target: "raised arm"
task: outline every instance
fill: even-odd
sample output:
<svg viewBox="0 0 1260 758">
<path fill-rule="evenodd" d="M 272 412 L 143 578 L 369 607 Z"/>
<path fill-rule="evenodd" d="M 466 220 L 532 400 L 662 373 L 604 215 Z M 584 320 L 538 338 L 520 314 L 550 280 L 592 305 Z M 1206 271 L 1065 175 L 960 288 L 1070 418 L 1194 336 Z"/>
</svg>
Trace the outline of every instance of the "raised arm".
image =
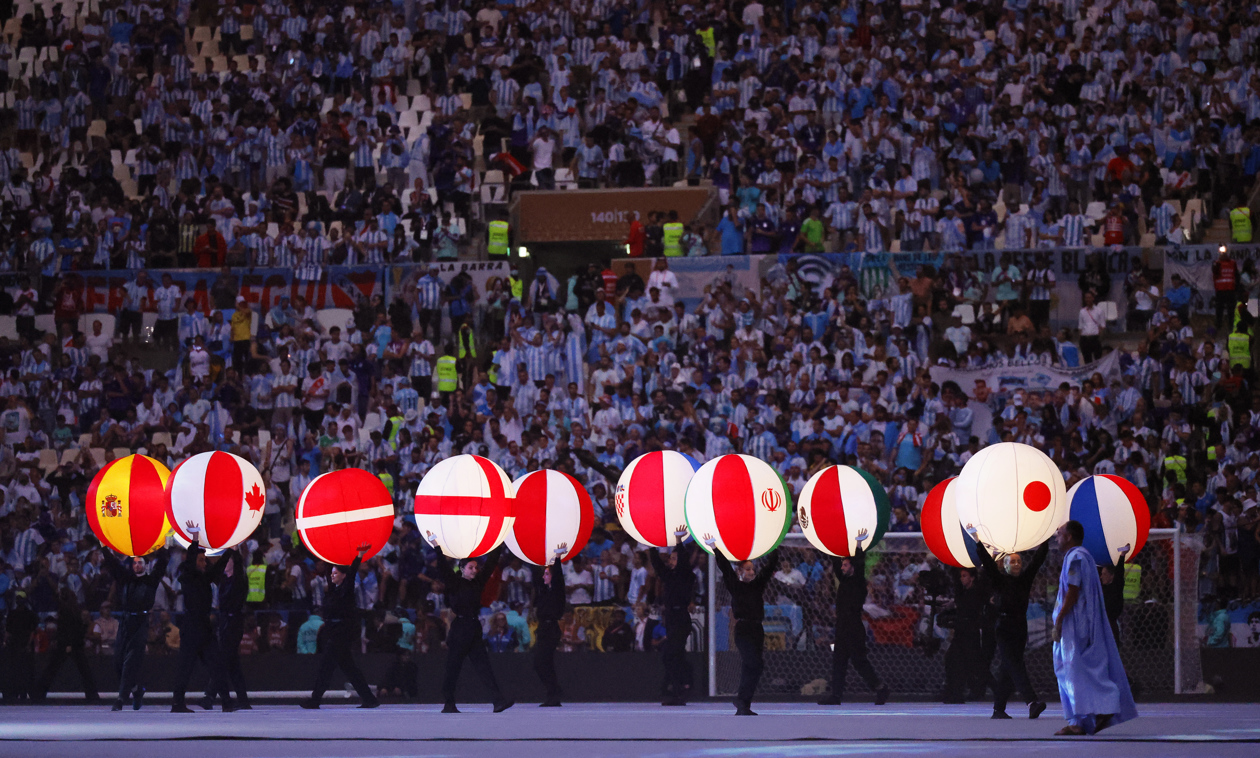
<svg viewBox="0 0 1260 758">
<path fill-rule="evenodd" d="M 649 558 L 657 575 L 662 576 L 668 572 L 668 568 L 660 556 L 659 550 L 655 547 L 651 547 L 648 551 Z"/>
<path fill-rule="evenodd" d="M 142 580 L 153 587 L 157 586 L 165 575 L 170 559 L 170 551 L 165 547 L 158 549 L 156 554 L 157 558 L 156 562 L 152 569 Z"/>
<path fill-rule="evenodd" d="M 1027 569 L 1023 572 L 1031 577 L 1035 577 L 1044 563 L 1047 557 L 1049 548 L 1049 539 L 1040 545 L 1034 554 Z"/>
<path fill-rule="evenodd" d="M 497 567 L 499 559 L 503 549 L 502 544 L 487 554 L 485 563 L 479 571 L 475 581 L 478 587 L 484 588 L 495 571 Z"/>
<path fill-rule="evenodd" d="M 778 547 L 764 557 L 764 561 L 762 566 L 755 579 L 755 583 L 759 586 L 764 588 L 773 576 L 776 570 Z"/>
<path fill-rule="evenodd" d="M 986 570 L 997 574 L 1000 570 L 996 561 L 984 546 L 977 542 L 977 553 L 981 564 Z M 1034 569 L 1031 573 L 1035 573 Z"/>
</svg>

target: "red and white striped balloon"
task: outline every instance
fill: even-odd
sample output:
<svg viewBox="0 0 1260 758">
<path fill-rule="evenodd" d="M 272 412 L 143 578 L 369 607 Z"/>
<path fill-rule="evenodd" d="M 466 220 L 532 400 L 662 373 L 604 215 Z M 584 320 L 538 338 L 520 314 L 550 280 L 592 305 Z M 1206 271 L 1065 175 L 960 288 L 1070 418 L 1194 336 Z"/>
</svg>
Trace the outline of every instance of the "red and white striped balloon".
<svg viewBox="0 0 1260 758">
<path fill-rule="evenodd" d="M 688 484 L 700 466 L 694 459 L 680 452 L 667 450 L 647 453 L 633 460 L 623 471 L 614 494 L 614 502 L 619 520 L 623 528 L 640 543 L 660 548 L 676 546 L 680 541 L 673 535 L 677 528 L 686 524 L 684 504 Z"/>
<path fill-rule="evenodd" d="M 776 471 L 764 461 L 747 455 L 729 454 L 714 459 L 702 465 L 688 485 L 685 503 L 686 521 L 692 535 L 707 552 L 712 552 L 704 542 L 709 536 L 730 560 L 752 560 L 768 553 L 780 544 L 791 523 L 792 505 L 788 489 Z"/>
<path fill-rule="evenodd" d="M 920 521 L 923 537 L 930 552 L 943 563 L 960 568 L 975 568 L 979 560 L 977 553 L 978 547 L 973 539 L 964 531 L 958 516 L 956 504 L 956 477 L 951 477 L 939 483 L 929 491 L 920 513 Z"/>
<path fill-rule="evenodd" d="M 444 459 L 433 466 L 418 484 L 415 499 L 415 517 L 418 528 L 430 543 L 439 546 L 447 557 L 462 559 L 484 555 L 502 543 L 512 524 L 514 493 L 512 482 L 502 468 L 486 458 L 465 454 Z"/>
<path fill-rule="evenodd" d="M 562 545 L 567 547 L 560 560 L 567 561 L 579 554 L 590 538 L 594 520 L 593 504 L 585 488 L 574 478 L 560 471 L 538 470 L 524 475 L 513 482 L 515 493 L 513 523 L 505 538 L 508 548 L 525 562 L 535 565 L 547 565 L 554 562 L 556 550 Z"/>
<path fill-rule="evenodd" d="M 355 560 L 358 546 L 366 542 L 370 546 L 363 559 L 368 560 L 385 546 L 393 530 L 395 514 L 392 496 L 387 488 L 376 475 L 358 468 L 349 468 L 320 475 L 310 482 L 302 492 L 296 511 L 296 527 L 303 542 L 316 558 L 335 565 L 349 565 Z"/>
<path fill-rule="evenodd" d="M 259 526 L 264 513 L 266 486 L 261 475 L 251 463 L 230 453 L 217 451 L 198 454 L 180 463 L 171 474 L 166 487 L 167 516 L 176 534 L 186 541 L 191 541 L 187 525 L 190 521 L 200 529 L 199 544 L 204 548 L 214 550 L 236 546 L 245 540 Z"/>
<path fill-rule="evenodd" d="M 890 524 L 891 506 L 886 490 L 872 475 L 856 467 L 836 465 L 824 468 L 809 479 L 799 494 L 796 504 L 797 518 L 807 539 L 819 550 L 833 556 L 852 556 L 856 551 L 858 533 L 864 531 L 867 537 L 861 544 L 865 551 L 877 545 Z"/>
</svg>

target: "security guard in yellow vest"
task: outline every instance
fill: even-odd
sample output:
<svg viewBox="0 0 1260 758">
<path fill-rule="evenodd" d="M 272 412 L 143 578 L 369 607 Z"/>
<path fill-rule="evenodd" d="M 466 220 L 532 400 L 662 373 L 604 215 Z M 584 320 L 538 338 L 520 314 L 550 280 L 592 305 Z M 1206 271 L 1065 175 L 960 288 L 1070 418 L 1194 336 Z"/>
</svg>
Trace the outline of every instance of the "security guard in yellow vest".
<svg viewBox="0 0 1260 758">
<path fill-rule="evenodd" d="M 1164 466 L 1165 476 L 1171 474 L 1175 476 L 1178 483 L 1185 484 L 1187 481 L 1187 459 L 1182 454 L 1180 445 L 1174 442 L 1170 448 L 1169 454 L 1164 460 Z"/>
<path fill-rule="evenodd" d="M 1124 591 L 1123 593 L 1125 602 L 1135 602 L 1138 598 L 1140 594 L 1141 580 L 1142 570 L 1141 566 L 1134 563 L 1129 562 L 1124 565 Z"/>
<path fill-rule="evenodd" d="M 266 600 L 266 565 L 261 562 L 261 557 L 256 557 L 256 562 L 246 568 L 246 573 L 248 584 L 247 603 L 260 603 Z"/>
<path fill-rule="evenodd" d="M 668 222 L 663 225 L 663 243 L 664 255 L 668 257 L 677 257 L 682 255 L 681 239 L 684 232 L 684 226 L 678 219 L 678 214 L 676 210 L 670 210 L 668 217 Z"/>
<path fill-rule="evenodd" d="M 1230 210 L 1229 217 L 1232 240 L 1236 243 L 1244 243 L 1252 241 L 1252 226 L 1249 207 L 1241 205 Z"/>
<path fill-rule="evenodd" d="M 448 344 L 445 349 L 445 354 L 437 359 L 436 371 L 437 375 L 437 390 L 445 395 L 456 390 L 458 385 L 458 371 L 454 345 Z"/>
<path fill-rule="evenodd" d="M 524 286 L 523 281 L 520 277 L 519 270 L 516 266 L 512 266 L 508 280 L 511 297 L 519 301 L 523 298 Z"/>
<path fill-rule="evenodd" d="M 1248 370 L 1251 364 L 1250 345 L 1250 335 L 1236 329 L 1227 338 L 1227 348 L 1229 356 L 1229 362 L 1231 366 L 1238 365 Z"/>
<path fill-rule="evenodd" d="M 507 256 L 509 253 L 509 224 L 503 220 L 493 220 L 488 223 L 488 238 L 487 249 L 490 256 Z"/>
</svg>

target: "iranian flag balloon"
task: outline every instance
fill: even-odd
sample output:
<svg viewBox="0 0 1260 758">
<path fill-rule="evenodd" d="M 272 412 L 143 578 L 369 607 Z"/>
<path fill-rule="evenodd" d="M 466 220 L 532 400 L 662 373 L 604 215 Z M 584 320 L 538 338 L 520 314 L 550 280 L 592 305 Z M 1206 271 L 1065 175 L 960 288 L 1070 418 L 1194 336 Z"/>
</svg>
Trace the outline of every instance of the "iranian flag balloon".
<svg viewBox="0 0 1260 758">
<path fill-rule="evenodd" d="M 324 474 L 312 480 L 302 492 L 296 511 L 296 528 L 303 542 L 314 556 L 333 565 L 349 565 L 355 560 L 359 544 L 368 543 L 370 547 L 363 557 L 367 561 L 387 543 L 393 529 L 395 515 L 392 496 L 386 487 L 376 475 L 358 468 L 349 468 Z"/>
<path fill-rule="evenodd" d="M 420 531 L 430 543 L 438 545 L 446 556 L 458 559 L 478 557 L 489 552 L 502 543 L 512 524 L 514 493 L 512 482 L 503 469 L 493 462 L 480 456 L 464 454 L 444 459 L 433 466 L 422 479 L 417 488 L 415 499 L 415 520 Z"/>
<path fill-rule="evenodd" d="M 867 538 L 862 543 L 863 550 L 868 550 L 880 541 L 890 522 L 891 508 L 889 499 L 883 486 L 869 473 L 854 467 L 837 465 L 824 468 L 811 477 L 802 489 L 796 504 L 797 518 L 806 537 L 816 548 L 832 556 L 853 556 L 857 543 L 855 538 L 860 531 L 866 531 Z"/>
<path fill-rule="evenodd" d="M 967 534 L 959 520 L 956 503 L 956 477 L 951 477 L 939 483 L 929 491 L 920 512 L 920 522 L 923 536 L 929 550 L 938 559 L 947 565 L 963 568 L 975 568 L 979 562 L 978 547 L 974 539 Z"/>
<path fill-rule="evenodd" d="M 94 477 L 87 492 L 86 514 L 89 526 L 102 544 L 124 555 L 143 556 L 162 546 L 171 530 L 165 508 L 165 486 L 171 472 L 159 461 L 142 455 L 130 455 L 107 463 Z"/>
<path fill-rule="evenodd" d="M 673 534 L 679 526 L 685 526 L 684 500 L 688 485 L 701 465 L 687 454 L 667 450 L 647 453 L 633 460 L 624 470 L 618 482 L 614 497 L 617 514 L 622 527 L 640 543 L 660 548 L 674 546 L 680 542 Z"/>
<path fill-rule="evenodd" d="M 576 479 L 560 471 L 538 470 L 524 475 L 513 482 L 515 497 L 512 526 L 505 539 L 508 548 L 525 562 L 535 565 L 547 565 L 554 562 L 556 550 L 564 545 L 565 551 L 561 556 L 561 561 L 568 561 L 585 547 L 590 537 L 594 521 L 593 504 L 586 490 Z"/>
<path fill-rule="evenodd" d="M 1085 533 L 1083 546 L 1091 553 L 1099 565 L 1118 566 L 1121 547 L 1128 545 L 1127 560 L 1131 561 L 1146 543 L 1150 528 L 1150 512 L 1145 498 L 1140 490 L 1128 480 L 1114 475 L 1093 475 L 1082 480 L 1069 489 L 1070 518 L 1082 524 Z"/>
<path fill-rule="evenodd" d="M 714 459 L 701 466 L 687 487 L 685 505 L 686 521 L 693 538 L 708 552 L 712 552 L 704 542 L 710 536 L 729 559 L 738 561 L 755 559 L 768 553 L 780 544 L 791 523 L 792 503 L 786 486 L 776 471 L 766 462 L 748 455 L 728 454 Z"/>
<path fill-rule="evenodd" d="M 200 529 L 199 544 L 210 551 L 235 546 L 243 541 L 258 527 L 264 512 L 266 487 L 260 474 L 251 463 L 230 453 L 216 451 L 198 454 L 180 463 L 172 473 L 166 485 L 166 513 L 175 533 L 185 541 L 192 541 L 187 527 L 190 522 Z"/>
<path fill-rule="evenodd" d="M 1064 480 L 1058 468 L 1045 453 L 1028 445 L 1008 442 L 991 445 L 982 449 L 965 464 L 954 485 L 957 511 L 964 528 L 975 526 L 978 541 L 989 546 L 994 553 L 1007 554 L 1031 549 L 1041 544 L 1068 520 L 1069 509 Z"/>
</svg>

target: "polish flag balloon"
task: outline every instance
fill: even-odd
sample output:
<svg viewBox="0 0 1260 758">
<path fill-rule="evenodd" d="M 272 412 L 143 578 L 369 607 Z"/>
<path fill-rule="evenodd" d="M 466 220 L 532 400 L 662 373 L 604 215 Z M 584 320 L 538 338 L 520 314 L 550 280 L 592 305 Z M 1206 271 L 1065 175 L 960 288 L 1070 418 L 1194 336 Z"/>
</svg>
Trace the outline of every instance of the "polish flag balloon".
<svg viewBox="0 0 1260 758">
<path fill-rule="evenodd" d="M 303 542 L 316 558 L 335 565 L 350 565 L 356 557 L 358 546 L 366 542 L 371 546 L 362 558 L 368 560 L 383 548 L 392 533 L 395 515 L 392 495 L 376 474 L 357 468 L 349 468 L 321 475 L 310 482 L 302 492 L 296 511 L 296 528 Z"/>
<path fill-rule="evenodd" d="M 180 463 L 172 473 L 166 485 L 166 506 L 167 516 L 176 534 L 186 541 L 190 541 L 189 522 L 200 529 L 199 544 L 209 551 L 236 546 L 245 540 L 260 524 L 264 512 L 266 487 L 260 474 L 251 463 L 230 453 L 216 451 L 198 454 Z"/>
<path fill-rule="evenodd" d="M 920 522 L 924 540 L 931 553 L 945 564 L 961 568 L 974 568 L 979 564 L 978 547 L 959 521 L 955 497 L 957 476 L 942 481 L 930 490 L 921 509 Z"/>
<path fill-rule="evenodd" d="M 581 552 L 590 538 L 594 520 L 593 504 L 587 491 L 576 479 L 560 471 L 538 470 L 524 475 L 513 482 L 515 493 L 513 524 L 504 539 L 511 552 L 526 562 L 535 565 L 547 565 L 554 562 L 556 550 L 563 546 L 566 550 L 561 556 L 561 561 L 567 561 Z"/>
<path fill-rule="evenodd" d="M 165 508 L 165 488 L 170 472 L 161 462 L 143 455 L 130 455 L 107 463 L 94 477 L 87 492 L 86 513 L 88 524 L 102 544 L 124 555 L 143 556 L 161 547 L 171 530 Z"/>
<path fill-rule="evenodd" d="M 977 539 L 999 555 L 1033 549 L 1052 536 L 1068 519 L 1068 502 L 1063 477 L 1054 462 L 1042 451 L 1022 443 L 1000 443 L 983 448 L 965 464 L 954 485 L 957 512 L 965 530 L 970 525 L 977 529 Z"/>
<path fill-rule="evenodd" d="M 869 473 L 854 467 L 837 465 L 824 468 L 811 477 L 802 489 L 796 504 L 797 519 L 807 539 L 818 549 L 832 556 L 853 556 L 857 543 L 855 539 L 859 531 L 865 531 L 867 538 L 860 544 L 864 550 L 868 550 L 880 541 L 890 522 L 891 505 L 884 487 Z"/>
<path fill-rule="evenodd" d="M 1131 562 L 1144 545 L 1148 537 L 1150 528 L 1150 511 L 1144 496 L 1137 486 L 1126 479 L 1113 475 L 1093 475 L 1082 480 L 1069 489 L 1070 518 L 1082 524 L 1085 533 L 1083 546 L 1091 553 L 1099 565 L 1115 566 L 1119 564 L 1120 549 L 1128 545 L 1127 560 Z"/>
<path fill-rule="evenodd" d="M 684 500 L 688 485 L 700 464 L 687 454 L 666 450 L 647 453 L 633 460 L 623 471 L 614 494 L 614 503 L 621 526 L 639 543 L 660 548 L 674 546 L 680 542 L 673 533 L 681 526 L 685 528 Z"/>
<path fill-rule="evenodd" d="M 433 466 L 418 484 L 415 499 L 415 517 L 418 528 L 430 543 L 439 546 L 447 557 L 459 559 L 478 557 L 489 552 L 502 543 L 513 522 L 514 490 L 511 479 L 497 464 L 480 456 L 464 454 L 444 459 Z"/>
<path fill-rule="evenodd" d="M 708 552 L 713 552 L 703 542 L 710 537 L 728 558 L 738 561 L 755 559 L 768 553 L 780 544 L 791 523 L 792 503 L 787 487 L 776 471 L 766 462 L 748 455 L 728 454 L 714 459 L 701 466 L 687 487 L 685 509 L 687 526 L 698 544 Z"/>
</svg>

